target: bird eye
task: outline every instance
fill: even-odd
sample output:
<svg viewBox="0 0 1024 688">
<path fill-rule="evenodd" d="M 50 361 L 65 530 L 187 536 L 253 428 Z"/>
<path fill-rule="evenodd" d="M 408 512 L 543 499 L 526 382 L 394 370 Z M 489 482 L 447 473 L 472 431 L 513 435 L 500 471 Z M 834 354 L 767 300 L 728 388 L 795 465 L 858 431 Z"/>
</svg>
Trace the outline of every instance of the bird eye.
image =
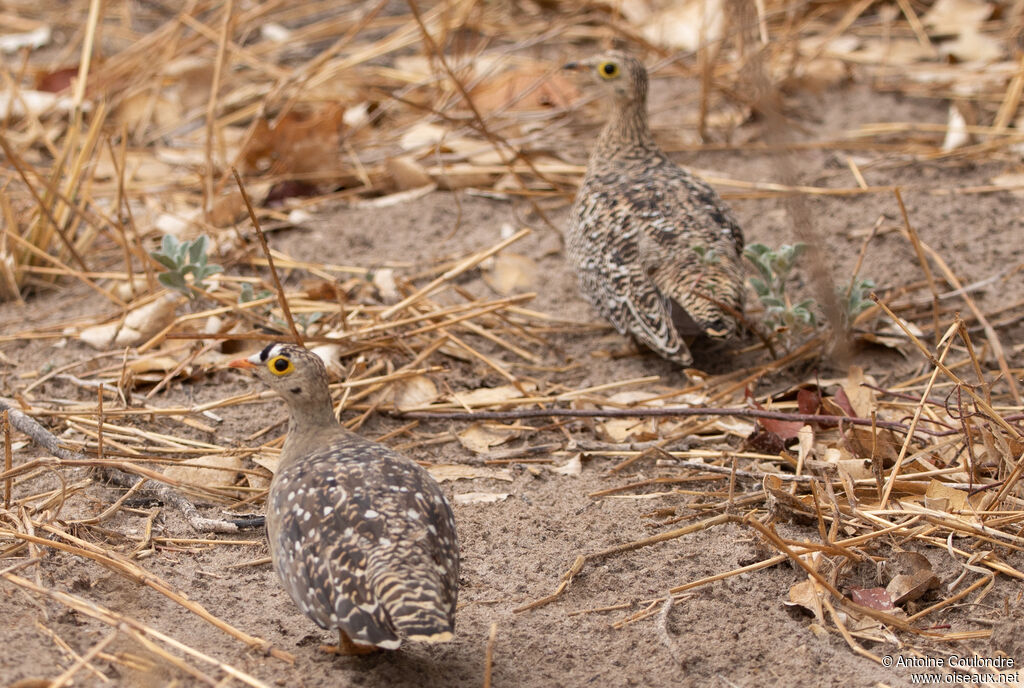
<svg viewBox="0 0 1024 688">
<path fill-rule="evenodd" d="M 607 79 L 615 78 L 619 73 L 619 68 L 617 64 L 613 62 L 602 62 L 598 67 L 599 74 L 604 78 Z"/>
<path fill-rule="evenodd" d="M 282 376 L 293 371 L 294 367 L 291 361 L 287 358 L 283 356 L 278 356 L 268 361 L 267 366 L 270 371 L 276 375 Z"/>
</svg>

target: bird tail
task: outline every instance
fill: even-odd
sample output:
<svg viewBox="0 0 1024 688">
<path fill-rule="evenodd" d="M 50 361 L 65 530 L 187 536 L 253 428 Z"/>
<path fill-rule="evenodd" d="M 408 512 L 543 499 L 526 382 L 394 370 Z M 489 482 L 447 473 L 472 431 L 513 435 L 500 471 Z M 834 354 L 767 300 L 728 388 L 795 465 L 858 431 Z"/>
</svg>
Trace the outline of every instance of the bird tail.
<svg viewBox="0 0 1024 688">
<path fill-rule="evenodd" d="M 396 632 L 408 640 L 431 643 L 448 642 L 454 637 L 454 618 L 455 600 L 447 590 L 443 574 L 425 576 L 426 571 L 420 566 L 408 571 L 394 570 L 382 572 L 374 577 L 373 584 L 377 599 L 386 612 Z M 433 561 L 428 567 L 436 570 Z"/>
</svg>

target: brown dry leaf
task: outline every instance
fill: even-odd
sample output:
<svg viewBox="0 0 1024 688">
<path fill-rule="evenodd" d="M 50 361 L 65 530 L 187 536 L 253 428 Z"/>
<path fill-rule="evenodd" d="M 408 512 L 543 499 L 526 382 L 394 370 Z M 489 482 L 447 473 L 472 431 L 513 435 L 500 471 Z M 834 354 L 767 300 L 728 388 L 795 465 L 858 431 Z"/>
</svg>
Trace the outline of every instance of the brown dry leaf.
<svg viewBox="0 0 1024 688">
<path fill-rule="evenodd" d="M 548 466 L 549 470 L 553 473 L 564 475 L 576 476 L 582 474 L 582 453 L 577 453 L 561 466 Z"/>
<path fill-rule="evenodd" d="M 862 606 L 881 611 L 891 611 L 895 609 L 892 599 L 887 590 L 881 587 L 867 588 L 852 587 L 850 590 L 853 602 Z"/>
<path fill-rule="evenodd" d="M 933 574 L 931 562 L 923 555 L 917 552 L 905 551 L 898 552 L 885 562 L 884 569 L 887 573 L 894 574 L 886 588 L 894 604 L 898 605 L 916 600 L 923 596 L 927 591 L 939 585 L 939 579 Z"/>
<path fill-rule="evenodd" d="M 184 109 L 180 100 L 174 92 L 165 92 L 158 95 L 154 100 L 152 94 L 149 90 L 143 90 L 127 95 L 117 108 L 116 116 L 120 123 L 130 131 L 137 131 L 140 127 L 152 124 L 161 129 L 167 129 L 181 122 L 184 117 Z"/>
<path fill-rule="evenodd" d="M 344 108 L 336 104 L 327 104 L 308 112 L 291 111 L 272 126 L 266 119 L 259 120 L 250 142 L 242 155 L 248 170 L 261 172 L 271 171 L 275 174 L 298 174 L 338 170 L 338 151 Z"/>
<path fill-rule="evenodd" d="M 226 194 L 217 198 L 213 205 L 209 219 L 212 225 L 216 227 L 227 227 L 232 225 L 241 218 L 246 215 L 247 209 L 243 198 L 239 190 L 232 190 Z"/>
<path fill-rule="evenodd" d="M 1006 188 L 1015 196 L 1024 196 L 1024 173 L 1006 173 L 992 177 L 990 181 L 994 185 Z"/>
<path fill-rule="evenodd" d="M 439 482 L 452 481 L 464 479 L 491 479 L 511 482 L 513 478 L 510 469 L 495 468 L 462 464 L 436 464 L 427 466 L 427 470 L 434 479 Z"/>
<path fill-rule="evenodd" d="M 516 399 L 523 398 L 523 391 L 513 385 L 502 385 L 497 387 L 487 388 L 481 388 L 464 392 L 457 392 L 452 395 L 452 399 L 461 405 L 472 408 L 484 406 L 497 405 Z M 533 392 L 536 388 L 535 383 L 525 382 L 520 384 L 525 392 Z"/>
<path fill-rule="evenodd" d="M 980 29 L 982 24 L 992 13 L 994 6 L 990 3 L 979 0 L 937 0 L 928 11 L 921 18 L 922 23 L 931 29 L 935 35 L 957 35 L 967 32 L 976 32 Z"/>
<path fill-rule="evenodd" d="M 597 425 L 597 429 L 605 440 L 616 443 L 623 443 L 629 440 L 636 441 L 645 441 L 658 438 L 656 419 L 620 418 L 613 418 Z"/>
<path fill-rule="evenodd" d="M 116 322 L 85 328 L 79 335 L 81 340 L 96 349 L 107 349 L 112 343 L 118 346 L 133 346 L 143 343 L 174 321 L 176 308 L 184 297 L 167 292 L 160 297 L 145 305 L 130 311 L 124 320 L 123 324 Z"/>
<path fill-rule="evenodd" d="M 252 461 L 256 464 L 264 468 L 272 473 L 276 473 L 280 460 L 280 453 L 264 454 L 260 453 L 253 456 Z"/>
<path fill-rule="evenodd" d="M 618 5 L 625 19 L 638 27 L 646 39 L 655 44 L 685 51 L 695 51 L 703 44 L 712 44 L 721 38 L 728 14 L 721 0 L 683 0 L 679 2 L 670 2 L 663 0 L 626 0 Z"/>
<path fill-rule="evenodd" d="M 768 499 L 768 508 L 771 513 L 785 516 L 798 523 L 809 523 L 815 521 L 814 511 L 811 503 L 813 498 L 809 495 L 798 497 L 790 493 L 783 488 L 782 480 L 778 476 L 772 475 L 766 475 L 762 484 Z"/>
<path fill-rule="evenodd" d="M 468 492 L 454 495 L 453 501 L 457 505 L 494 503 L 505 500 L 511 495 L 507 493 Z"/>
<path fill-rule="evenodd" d="M 384 304 L 394 304 L 401 300 L 401 295 L 398 288 L 394 269 L 390 268 L 381 268 L 373 273 L 372 280 L 372 284 L 376 287 L 379 298 Z"/>
<path fill-rule="evenodd" d="M 566 108 L 579 98 L 580 94 L 574 83 L 558 72 L 552 73 L 550 63 L 530 62 L 515 65 L 502 73 L 485 79 L 469 93 L 477 108 L 483 112 L 491 112 L 501 109 L 512 111 L 532 111 L 550 108 Z"/>
<path fill-rule="evenodd" d="M 490 271 L 484 274 L 484 279 L 495 291 L 502 295 L 507 295 L 517 292 L 529 291 L 537 283 L 538 270 L 535 261 L 530 257 L 514 253 L 502 252 L 494 258 Z"/>
<path fill-rule="evenodd" d="M 976 31 L 963 31 L 952 41 L 942 43 L 939 48 L 941 54 L 950 56 L 961 62 L 989 63 L 1000 59 L 1004 53 L 1003 45 L 992 37 Z"/>
<path fill-rule="evenodd" d="M 58 93 L 66 89 L 70 89 L 72 82 L 77 76 L 80 69 L 79 65 L 75 65 L 69 67 L 59 68 L 53 71 L 49 71 L 37 73 L 35 77 L 35 86 L 36 90 L 54 93 Z"/>
<path fill-rule="evenodd" d="M 756 423 L 738 418 L 718 418 L 715 422 L 713 427 L 725 433 L 738 437 L 745 438 L 751 435 L 756 429 Z"/>
<path fill-rule="evenodd" d="M 338 344 L 328 343 L 314 346 L 309 350 L 322 360 L 327 371 L 332 375 L 336 377 L 342 377 L 344 373 L 344 367 L 341 363 L 341 359 L 344 349 Z"/>
<path fill-rule="evenodd" d="M 450 132 L 445 128 L 439 125 L 421 121 L 407 129 L 400 139 L 399 144 L 403 150 L 414 150 L 426 147 L 435 147 L 442 141 L 450 136 Z"/>
<path fill-rule="evenodd" d="M 849 429 L 849 437 L 851 441 L 851 447 L 859 458 L 870 458 L 874 457 L 889 461 L 895 460 L 898 455 L 898 444 L 892 431 L 883 429 L 872 432 L 872 428 L 867 426 L 854 426 Z"/>
<path fill-rule="evenodd" d="M 491 447 L 499 445 L 518 435 L 519 429 L 495 423 L 484 423 L 478 422 L 472 424 L 457 434 L 460 443 L 469 450 L 478 453 L 483 453 L 489 451 Z"/>
<path fill-rule="evenodd" d="M 840 384 L 856 416 L 863 418 L 870 418 L 872 412 L 876 407 L 874 391 L 863 385 L 876 383 L 873 379 L 865 375 L 862 368 L 854 365 L 849 368 L 848 375 Z"/>
<path fill-rule="evenodd" d="M 794 585 L 789 589 L 789 600 L 784 602 L 787 606 L 800 606 L 811 612 L 819 623 L 824 623 L 824 619 L 821 601 L 821 593 L 814 581 L 808 578 L 808 579 Z"/>
<path fill-rule="evenodd" d="M 191 485 L 213 487 L 233 486 L 237 477 L 237 472 L 242 466 L 242 461 L 238 456 L 225 454 L 213 454 L 184 460 L 175 465 L 170 466 L 164 469 L 164 475 L 171 479 Z M 220 468 L 208 468 L 199 466 L 215 466 Z"/>
<path fill-rule="evenodd" d="M 805 425 L 798 431 L 798 463 L 803 464 L 813 455 L 814 437 L 815 437 L 813 429 L 810 425 Z"/>
<path fill-rule="evenodd" d="M 901 605 L 907 602 L 915 601 L 920 598 L 931 589 L 938 586 L 940 580 L 929 570 L 923 570 L 913 574 L 899 574 L 892 579 L 886 588 L 894 604 Z"/>
<path fill-rule="evenodd" d="M 126 364 L 127 369 L 136 374 L 155 372 L 167 373 L 176 368 L 179 362 L 174 358 L 167 356 L 155 356 L 134 360 Z"/>
<path fill-rule="evenodd" d="M 925 493 L 924 503 L 927 508 L 948 512 L 957 512 L 968 508 L 968 492 L 957 489 L 932 478 Z"/>
<path fill-rule="evenodd" d="M 393 182 L 396 189 L 401 190 L 415 189 L 431 185 L 433 181 L 426 169 L 411 156 L 399 156 L 387 159 L 386 166 L 387 171 Z"/>
<path fill-rule="evenodd" d="M 389 384 L 380 392 L 374 398 L 394 405 L 397 410 L 404 411 L 428 405 L 437 399 L 439 395 L 436 386 L 431 379 L 423 375 L 417 375 L 397 380 Z"/>
</svg>

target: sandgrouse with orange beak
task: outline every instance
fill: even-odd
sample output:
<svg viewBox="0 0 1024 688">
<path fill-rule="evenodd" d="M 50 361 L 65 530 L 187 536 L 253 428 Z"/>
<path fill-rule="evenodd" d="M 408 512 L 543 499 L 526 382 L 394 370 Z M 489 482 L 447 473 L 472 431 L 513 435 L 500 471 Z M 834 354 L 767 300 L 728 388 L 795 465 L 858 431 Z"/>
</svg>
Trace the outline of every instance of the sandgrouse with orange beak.
<svg viewBox="0 0 1024 688">
<path fill-rule="evenodd" d="M 339 631 L 338 654 L 357 654 L 399 647 L 404 639 L 432 643 L 448 641 L 453 637 L 459 566 L 459 550 L 452 510 L 439 486 L 425 470 L 407 457 L 344 429 L 334 418 L 325 367 L 318 356 L 297 345 L 274 343 L 248 358 L 232 361 L 229 366 L 249 370 L 287 401 L 289 424 L 278 467 L 271 484 L 266 507 L 267 532 L 274 566 L 287 592 L 303 613 L 323 628 Z"/>
</svg>

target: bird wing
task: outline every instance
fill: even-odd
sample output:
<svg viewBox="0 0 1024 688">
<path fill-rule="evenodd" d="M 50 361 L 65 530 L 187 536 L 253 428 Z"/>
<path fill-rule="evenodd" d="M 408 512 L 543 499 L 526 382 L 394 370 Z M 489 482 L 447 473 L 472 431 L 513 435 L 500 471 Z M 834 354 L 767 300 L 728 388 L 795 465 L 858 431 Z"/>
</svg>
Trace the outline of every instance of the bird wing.
<svg viewBox="0 0 1024 688">
<path fill-rule="evenodd" d="M 661 174 L 651 174 L 649 183 L 635 190 L 638 195 L 647 195 L 647 200 L 640 209 L 642 231 L 638 241 L 639 260 L 646 274 L 660 292 L 664 309 L 678 334 L 685 336 L 700 334 L 722 337 L 731 335 L 737 326 L 732 311 L 742 310 L 743 286 L 742 250 L 744 242 L 742 231 L 732 213 L 710 186 L 666 160 Z"/>
<path fill-rule="evenodd" d="M 341 628 L 353 641 L 390 649 L 399 647 L 402 636 L 417 636 L 405 627 L 396 583 L 420 590 L 422 598 L 432 595 L 442 603 L 448 630 L 454 617 L 458 570 L 458 547 L 451 512 L 438 486 L 420 467 L 383 446 L 355 437 L 345 437 L 276 475 L 270 496 L 277 519 L 268 523 L 276 567 L 287 591 L 303 612 L 323 628 Z M 444 563 L 444 575 L 438 575 L 438 566 L 426 566 L 425 557 L 434 556 Z M 359 458 L 345 459 L 346 453 Z"/>
</svg>

